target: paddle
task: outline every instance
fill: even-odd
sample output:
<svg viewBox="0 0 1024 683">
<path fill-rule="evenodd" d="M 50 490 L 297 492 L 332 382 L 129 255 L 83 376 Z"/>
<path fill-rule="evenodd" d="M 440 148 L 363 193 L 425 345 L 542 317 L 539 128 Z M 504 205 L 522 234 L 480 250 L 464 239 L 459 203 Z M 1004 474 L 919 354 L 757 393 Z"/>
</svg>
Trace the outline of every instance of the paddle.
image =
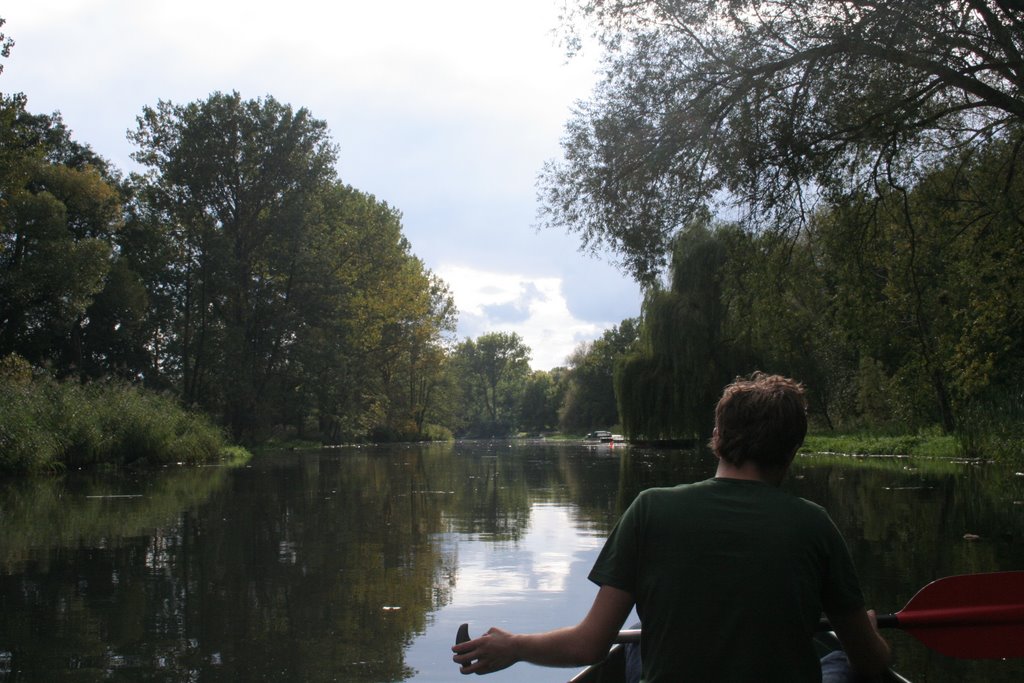
<svg viewBox="0 0 1024 683">
<path fill-rule="evenodd" d="M 946 656 L 965 659 L 996 659 L 1024 657 L 1024 570 L 944 577 L 928 584 L 915 594 L 902 610 L 894 614 L 879 615 L 877 619 L 879 628 L 898 628 L 909 633 L 927 647 Z M 621 630 L 615 642 L 637 642 L 640 638 L 640 629 Z M 828 621 L 822 618 L 818 630 L 831 630 Z"/>
</svg>

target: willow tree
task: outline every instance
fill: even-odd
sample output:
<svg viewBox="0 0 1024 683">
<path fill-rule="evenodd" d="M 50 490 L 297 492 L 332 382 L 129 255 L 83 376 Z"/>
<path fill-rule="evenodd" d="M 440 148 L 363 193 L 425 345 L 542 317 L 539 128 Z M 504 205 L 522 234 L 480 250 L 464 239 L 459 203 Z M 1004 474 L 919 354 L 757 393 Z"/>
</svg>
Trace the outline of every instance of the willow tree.
<svg viewBox="0 0 1024 683">
<path fill-rule="evenodd" d="M 738 374 L 752 370 L 750 356 L 728 336 L 729 312 L 723 292 L 729 249 L 729 228 L 712 229 L 702 222 L 691 224 L 675 238 L 669 286 L 652 288 L 645 299 L 639 338 L 634 350 L 616 368 L 616 391 L 623 428 L 629 437 L 655 440 L 705 438 L 711 434 L 713 408 L 723 386 Z"/>
<path fill-rule="evenodd" d="M 922 162 L 999 139 L 1024 141 L 1024 14 L 1012 0 L 854 0 L 839 3 L 826 0 L 734 0 L 579 0 L 566 13 L 570 41 L 579 41 L 582 29 L 591 25 L 605 50 L 604 75 L 590 100 L 581 104 L 566 129 L 563 161 L 549 164 L 541 177 L 542 222 L 578 233 L 586 246 L 611 245 L 637 277 L 649 283 L 663 266 L 673 235 L 709 205 L 726 202 L 750 227 L 801 228 L 819 198 L 851 193 L 872 194 L 877 186 L 911 187 Z M 1019 173 L 1019 161 L 1005 172 Z"/>
</svg>

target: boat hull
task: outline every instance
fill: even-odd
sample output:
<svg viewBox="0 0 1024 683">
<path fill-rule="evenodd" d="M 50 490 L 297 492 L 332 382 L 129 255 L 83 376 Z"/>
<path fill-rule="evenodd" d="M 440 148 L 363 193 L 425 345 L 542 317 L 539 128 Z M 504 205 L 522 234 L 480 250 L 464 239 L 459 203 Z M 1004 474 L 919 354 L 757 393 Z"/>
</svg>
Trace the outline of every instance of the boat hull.
<svg viewBox="0 0 1024 683">
<path fill-rule="evenodd" d="M 570 679 L 568 683 L 625 683 L 625 645 L 617 644 L 611 649 L 607 658 L 601 662 L 592 665 L 581 671 Z M 816 639 L 823 653 L 838 647 L 838 643 L 832 634 L 822 634 Z M 907 679 L 890 669 L 881 680 L 887 683 L 912 683 Z"/>
<path fill-rule="evenodd" d="M 625 683 L 625 647 L 621 645 L 614 645 L 610 651 L 608 656 L 602 661 L 589 666 L 571 678 L 568 683 Z"/>
</svg>

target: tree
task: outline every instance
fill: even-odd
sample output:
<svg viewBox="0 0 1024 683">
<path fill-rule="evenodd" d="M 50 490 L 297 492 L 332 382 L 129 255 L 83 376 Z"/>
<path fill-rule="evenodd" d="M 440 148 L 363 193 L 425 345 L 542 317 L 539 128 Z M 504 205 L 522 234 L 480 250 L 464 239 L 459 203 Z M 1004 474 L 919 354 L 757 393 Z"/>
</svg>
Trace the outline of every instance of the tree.
<svg viewBox="0 0 1024 683">
<path fill-rule="evenodd" d="M 0 57 L 4 58 L 8 58 L 10 54 L 10 51 L 14 44 L 14 40 L 4 35 L 4 33 L 0 32 Z M 0 17 L 0 27 L 1 29 L 6 22 L 4 18 Z M 0 75 L 3 71 L 3 64 L 0 64 Z"/>
<path fill-rule="evenodd" d="M 1024 141 L 1024 15 L 1011 0 L 898 0 L 835 2 L 812 0 L 710 2 L 650 0 L 585 0 L 569 16 L 569 41 L 579 41 L 573 22 L 596 25 L 597 37 L 606 49 L 605 77 L 589 102 L 582 104 L 567 128 L 564 162 L 548 164 L 541 178 L 544 224 L 575 231 L 587 246 L 611 245 L 638 278 L 650 283 L 663 264 L 673 235 L 709 205 L 721 201 L 745 207 L 744 222 L 786 230 L 803 225 L 818 197 L 873 192 L 876 186 L 911 185 L 922 164 L 995 139 Z M 1019 172 L 1019 161 L 1006 170 L 1006 179 Z"/>
<path fill-rule="evenodd" d="M 408 341 L 405 347 L 408 365 L 407 376 L 409 409 L 415 425 L 418 439 L 426 436 L 425 428 L 430 418 L 439 425 L 450 423 L 450 408 L 445 404 L 446 392 L 449 388 L 448 355 L 450 348 L 450 338 L 456 329 L 457 312 L 452 295 L 446 283 L 434 274 L 426 272 L 428 283 L 423 301 L 425 305 L 418 310 L 418 314 L 408 321 Z"/>
<path fill-rule="evenodd" d="M 222 412 L 236 439 L 249 434 L 262 422 L 265 395 L 282 362 L 283 352 L 293 335 L 296 318 L 291 299 L 292 286 L 316 196 L 334 177 L 335 148 L 329 139 L 325 122 L 314 119 L 306 109 L 296 110 L 271 98 L 243 101 L 238 94 L 213 93 L 207 100 L 182 106 L 166 102 L 145 108 L 131 137 L 139 149 L 132 157 L 149 169 L 150 196 L 179 247 L 178 261 L 174 266 L 182 315 L 177 333 L 180 342 L 182 391 L 185 399 Z"/>
<path fill-rule="evenodd" d="M 417 438 L 423 435 L 445 375 L 446 336 L 453 330 L 455 310 L 448 289 L 411 254 L 398 210 L 337 180 L 334 168 L 335 152 L 324 123 L 271 98 L 243 101 L 238 94 L 214 94 L 204 101 L 182 106 L 164 102 L 144 111 L 132 136 L 139 148 L 135 158 L 149 168 L 147 175 L 133 177 L 126 253 L 149 290 L 152 303 L 151 347 L 185 401 L 221 415 L 236 439 L 257 440 L 278 427 L 333 443 L 367 438 Z"/>
<path fill-rule="evenodd" d="M 446 285 L 409 252 L 398 211 L 370 195 L 336 182 L 322 190 L 316 197 L 301 248 L 297 251 L 289 291 L 289 320 L 279 321 L 293 332 L 281 349 L 280 361 L 265 392 L 269 422 L 286 426 L 303 436 L 317 436 L 329 443 L 366 439 L 422 439 L 431 421 L 445 422 L 442 406 L 448 338 L 454 327 L 454 305 Z"/>
<path fill-rule="evenodd" d="M 619 325 L 605 331 L 599 339 L 579 344 L 569 358 L 567 374 L 567 389 L 560 412 L 560 425 L 564 431 L 582 433 L 597 429 L 606 429 L 620 423 L 614 384 L 615 365 L 623 359 L 637 341 L 639 330 L 639 319 L 626 319 Z"/>
<path fill-rule="evenodd" d="M 477 340 L 465 339 L 455 350 L 455 363 L 464 399 L 464 420 L 472 431 L 484 436 L 504 436 L 513 431 L 517 425 L 518 412 L 524 384 L 529 374 L 530 350 L 516 333 L 494 332 L 482 335 Z"/>
<path fill-rule="evenodd" d="M 615 387 L 624 431 L 629 437 L 656 440 L 703 438 L 710 436 L 714 406 L 723 386 L 740 373 L 752 371 L 750 352 L 729 336 L 729 309 L 723 291 L 730 241 L 730 227 L 695 222 L 680 233 L 675 240 L 669 288 L 651 288 L 645 299 L 638 341 L 631 352 L 616 366 Z"/>
<path fill-rule="evenodd" d="M 453 298 L 446 284 L 438 277 L 425 268 L 419 259 L 407 255 L 405 263 L 380 284 L 384 285 L 374 300 L 385 305 L 377 309 L 385 321 L 381 328 L 379 351 L 373 364 L 377 368 L 387 402 L 383 423 L 390 435 L 404 439 L 422 439 L 429 415 L 441 416 L 444 412 L 438 404 L 439 394 L 446 382 L 446 357 L 449 336 L 455 332 L 456 312 Z"/>
<path fill-rule="evenodd" d="M 549 371 L 536 371 L 531 373 L 526 382 L 521 400 L 520 417 L 520 429 L 533 433 L 539 433 L 551 430 L 559 425 L 559 409 L 564 399 L 565 389 L 565 368 L 557 367 Z"/>
<path fill-rule="evenodd" d="M 1020 148 L 1007 142 L 998 142 L 961 154 L 929 169 L 915 186 L 904 191 L 894 188 L 872 200 L 852 201 L 835 205 L 812 222 L 811 231 L 820 268 L 834 280 L 832 300 L 838 302 L 836 326 L 844 329 L 869 363 L 877 364 L 895 414 L 904 425 L 939 424 L 946 433 L 974 430 L 980 413 L 1000 412 L 1019 403 L 1016 379 L 1024 354 L 1017 340 L 1024 332 L 1019 311 L 1024 304 L 1024 292 L 1019 275 L 1023 266 L 1020 245 L 1024 236 L 1024 186 L 1018 173 L 1007 179 L 1006 168 L 1017 163 Z M 865 233 L 860 228 L 867 223 L 872 229 Z"/>
<path fill-rule="evenodd" d="M 121 208 L 119 191 L 105 174 L 106 164 L 86 147 L 73 142 L 59 115 L 43 116 L 28 114 L 24 96 L 0 96 L 0 249 L 0 353 L 16 352 L 35 363 L 52 363 L 60 373 L 80 371 L 83 363 L 82 335 L 90 322 L 86 312 L 103 287 L 114 259 L 114 238 L 121 226 Z"/>
<path fill-rule="evenodd" d="M 825 425 L 834 427 L 836 418 L 852 417 L 851 396 L 858 348 L 851 340 L 857 332 L 842 323 L 841 297 L 837 295 L 841 274 L 825 265 L 824 247 L 811 227 L 795 239 L 772 232 L 753 234 L 733 226 L 727 230 L 727 252 L 722 293 L 728 313 L 725 336 L 734 348 L 746 350 L 750 365 L 741 371 L 765 370 L 795 378 L 807 385 L 810 410 Z M 819 224 L 820 215 L 811 220 L 812 227 Z"/>
</svg>

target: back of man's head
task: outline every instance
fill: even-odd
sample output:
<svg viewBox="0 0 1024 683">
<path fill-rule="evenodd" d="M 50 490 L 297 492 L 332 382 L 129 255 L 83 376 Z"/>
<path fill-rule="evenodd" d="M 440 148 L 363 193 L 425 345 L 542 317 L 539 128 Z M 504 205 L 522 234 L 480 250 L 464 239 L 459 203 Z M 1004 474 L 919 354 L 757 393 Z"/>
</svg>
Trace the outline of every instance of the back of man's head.
<svg viewBox="0 0 1024 683">
<path fill-rule="evenodd" d="M 741 466 L 748 462 L 755 462 L 761 470 L 767 472 L 784 470 L 803 441 L 807 431 L 806 400 L 803 386 L 794 380 L 778 375 L 772 375 L 756 372 L 748 379 L 739 378 L 726 387 L 715 409 L 715 431 L 711 441 L 711 446 L 716 455 L 734 466 Z"/>
</svg>

